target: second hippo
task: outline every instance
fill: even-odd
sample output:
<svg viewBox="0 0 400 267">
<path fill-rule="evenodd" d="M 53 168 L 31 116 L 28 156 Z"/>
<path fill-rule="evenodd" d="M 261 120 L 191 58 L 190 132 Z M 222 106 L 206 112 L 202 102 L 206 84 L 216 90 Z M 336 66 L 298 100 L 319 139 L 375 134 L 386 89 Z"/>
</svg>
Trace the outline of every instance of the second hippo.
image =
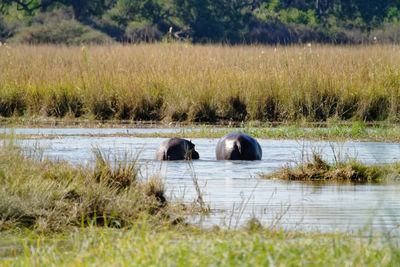
<svg viewBox="0 0 400 267">
<path fill-rule="evenodd" d="M 217 144 L 216 151 L 216 156 L 217 160 L 261 160 L 262 156 L 262 150 L 260 144 L 255 139 L 248 135 L 241 133 L 230 133 L 221 138 Z"/>
<path fill-rule="evenodd" d="M 177 138 L 170 138 L 162 143 L 158 149 L 156 153 L 156 160 L 190 160 L 199 159 L 199 153 L 195 149 L 195 145 L 190 141 L 185 139 Z"/>
</svg>

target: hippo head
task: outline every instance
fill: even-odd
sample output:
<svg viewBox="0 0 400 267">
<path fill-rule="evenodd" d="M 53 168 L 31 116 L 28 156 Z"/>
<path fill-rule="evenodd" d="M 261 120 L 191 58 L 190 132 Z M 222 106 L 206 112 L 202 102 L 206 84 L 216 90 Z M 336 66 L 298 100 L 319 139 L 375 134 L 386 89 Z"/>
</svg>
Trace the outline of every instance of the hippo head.
<svg viewBox="0 0 400 267">
<path fill-rule="evenodd" d="M 191 158 L 194 159 L 199 159 L 199 153 L 193 149 L 192 151 L 192 155 Z"/>
<path fill-rule="evenodd" d="M 189 143 L 189 147 L 188 154 L 190 155 L 188 155 L 190 159 L 199 159 L 199 153 L 195 150 L 195 146 L 190 140 Z"/>
</svg>

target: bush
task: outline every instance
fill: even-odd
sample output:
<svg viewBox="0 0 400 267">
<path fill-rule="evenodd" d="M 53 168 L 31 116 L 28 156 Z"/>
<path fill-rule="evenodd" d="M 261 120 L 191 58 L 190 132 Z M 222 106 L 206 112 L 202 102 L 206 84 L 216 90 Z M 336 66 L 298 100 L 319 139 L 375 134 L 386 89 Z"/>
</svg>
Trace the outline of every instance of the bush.
<svg viewBox="0 0 400 267">
<path fill-rule="evenodd" d="M 126 38 L 127 38 L 129 42 L 139 43 L 140 42 L 153 42 L 161 40 L 162 36 L 162 34 L 157 28 L 157 27 L 147 22 L 138 22 L 134 21 L 130 23 L 129 23 L 125 31 Z"/>
<path fill-rule="evenodd" d="M 54 13 L 49 13 L 46 17 L 46 13 L 35 19 L 31 25 L 20 28 L 16 34 L 9 40 L 12 42 L 19 43 L 38 44 L 45 43 L 74 45 L 85 44 L 100 44 L 112 42 L 112 39 L 107 35 L 82 24 L 75 20 L 70 18 L 62 13 L 58 12 L 55 16 Z"/>
<path fill-rule="evenodd" d="M 370 36 L 370 42 L 384 43 L 388 43 L 399 44 L 400 42 L 400 22 L 396 23 L 389 24 L 384 24 L 381 28 L 371 31 Z"/>
<path fill-rule="evenodd" d="M 4 21 L 3 17 L 0 14 L 0 42 L 4 42 L 9 36 L 9 31 L 7 26 L 5 22 Z"/>
<path fill-rule="evenodd" d="M 292 23 L 285 23 L 278 21 L 272 22 L 256 22 L 251 25 L 248 34 L 249 43 L 280 44 L 292 44 L 313 42 L 320 43 L 349 44 L 359 44 L 368 39 L 366 34 L 364 34 L 358 29 L 328 28 L 317 25 L 308 25 Z"/>
</svg>

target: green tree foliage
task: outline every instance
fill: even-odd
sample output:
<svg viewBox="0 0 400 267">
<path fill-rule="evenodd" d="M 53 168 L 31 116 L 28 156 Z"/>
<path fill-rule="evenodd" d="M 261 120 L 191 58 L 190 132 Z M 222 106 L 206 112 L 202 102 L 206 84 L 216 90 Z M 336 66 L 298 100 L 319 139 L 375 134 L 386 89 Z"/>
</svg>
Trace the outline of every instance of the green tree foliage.
<svg viewBox="0 0 400 267">
<path fill-rule="evenodd" d="M 107 8 L 109 8 L 115 4 L 115 1 L 111 0 L 1 0 L 0 4 L 0 8 L 4 13 L 10 6 L 15 5 L 17 9 L 25 12 L 28 14 L 32 15 L 34 11 L 38 10 L 45 11 L 51 7 L 63 5 L 71 7 L 73 11 L 75 18 L 79 20 L 85 16 L 98 16 L 102 14 Z"/>
<path fill-rule="evenodd" d="M 357 42 L 356 33 L 367 37 L 370 32 L 400 21 L 400 0 L 394 0 L 278 0 L 221 0 L 217 1 L 209 0 L 0 0 L 0 9 L 2 16 L 2 36 L 7 36 L 11 34 L 4 32 L 5 25 L 3 17 L 14 12 L 24 13 L 24 20 L 62 7 L 71 10 L 74 19 L 82 23 L 102 31 L 118 40 L 145 41 L 159 40 L 164 36 L 171 36 L 175 38 L 185 37 L 195 42 L 217 42 L 240 43 L 252 41 L 261 42 L 297 42 L 307 40 L 335 42 Z"/>
</svg>

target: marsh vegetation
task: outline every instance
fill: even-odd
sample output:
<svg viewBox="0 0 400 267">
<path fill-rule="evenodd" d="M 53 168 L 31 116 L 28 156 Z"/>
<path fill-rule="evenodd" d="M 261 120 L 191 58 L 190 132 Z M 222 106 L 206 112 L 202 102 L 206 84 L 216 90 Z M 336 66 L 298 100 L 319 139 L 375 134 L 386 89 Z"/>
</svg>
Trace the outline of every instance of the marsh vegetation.
<svg viewBox="0 0 400 267">
<path fill-rule="evenodd" d="M 332 46 L 295 46 L 287 47 L 199 45 L 181 44 L 149 44 L 130 46 L 117 45 L 72 47 L 54 46 L 12 46 L 4 45 L 0 47 L 0 117 L 16 116 L 70 118 L 83 118 L 95 120 L 176 121 L 203 123 L 214 123 L 224 121 L 237 121 L 286 122 L 301 121 L 316 122 L 356 120 L 363 121 L 386 121 L 397 122 L 399 118 L 400 47 L 387 45 L 338 47 Z"/>
<path fill-rule="evenodd" d="M 14 145 L 3 144 L 0 148 L 0 232 L 0 261 L 4 266 L 21 265 L 44 265 L 113 264 L 117 258 L 119 263 L 129 265 L 185 265 L 192 263 L 200 266 L 249 264 L 260 265 L 277 263 L 285 265 L 328 265 L 347 264 L 377 266 L 391 266 L 400 260 L 397 239 L 387 235 L 376 233 L 372 236 L 364 237 L 371 234 L 366 230 L 358 235 L 342 233 L 329 234 L 292 232 L 284 231 L 278 227 L 266 227 L 255 219 L 250 220 L 244 227 L 236 229 L 222 229 L 218 227 L 207 229 L 182 223 L 185 216 L 195 214 L 202 210 L 197 207 L 172 201 L 166 197 L 164 184 L 158 179 L 142 177 L 138 171 L 140 167 L 136 157 L 125 156 L 115 161 L 100 150 L 95 150 L 93 166 L 74 166 L 62 161 L 50 161 L 34 150 L 22 150 Z"/>
<path fill-rule="evenodd" d="M 386 45 L 337 47 L 333 46 L 295 46 L 287 47 L 200 45 L 168 43 L 147 45 L 71 46 L 16 46 L 4 45 L 0 47 L 0 116 L 15 121 L 65 120 L 100 121 L 143 121 L 201 123 L 243 123 L 241 129 L 255 137 L 280 138 L 312 138 L 321 139 L 340 138 L 399 141 L 400 130 L 391 123 L 399 121 L 400 58 L 399 47 Z M 165 193 L 165 187 L 158 177 L 140 177 L 137 158 L 128 156 L 113 162 L 100 150 L 95 151 L 94 166 L 75 166 L 63 161 L 54 162 L 40 157 L 33 159 L 22 154 L 21 149 L 2 145 L 0 151 L 0 261 L 6 265 L 20 264 L 25 265 L 78 264 L 82 262 L 97 264 L 113 263 L 117 257 L 126 264 L 157 265 L 162 260 L 165 265 L 193 264 L 204 265 L 272 264 L 295 265 L 372 265 L 392 266 L 399 261 L 398 244 L 388 236 L 365 239 L 344 234 L 308 234 L 284 232 L 279 229 L 266 229 L 260 224 L 254 223 L 241 230 L 202 229 L 182 223 L 182 218 L 203 209 L 169 200 Z M 388 173 L 399 173 L 400 166 L 367 166 L 354 161 L 330 163 L 315 156 L 312 161 L 280 172 L 286 180 L 340 180 L 354 182 L 381 182 Z M 205 127 L 198 131 L 177 133 L 177 137 L 220 137 L 232 129 L 213 129 Z M 323 123 L 329 127 L 306 129 L 301 127 L 314 122 Z M 285 124 L 276 128 L 252 127 L 276 122 Z M 171 137 L 169 133 L 142 134 L 143 136 Z M 384 121 L 377 126 L 367 127 L 366 122 Z M 198 185 L 195 190 L 201 195 Z M 201 197 L 198 203 L 205 204 Z"/>
<path fill-rule="evenodd" d="M 262 178 L 271 179 L 279 179 L 291 181 L 322 182 L 345 183 L 352 183 L 356 184 L 369 183 L 379 183 L 388 181 L 390 176 L 395 175 L 399 175 L 399 164 L 375 165 L 367 165 L 360 162 L 353 158 L 337 159 L 334 163 L 330 163 L 323 159 L 322 155 L 314 152 L 310 159 L 292 166 L 288 164 L 281 169 L 272 173 L 260 175 Z"/>
<path fill-rule="evenodd" d="M 65 162 L 54 162 L 43 159 L 35 152 L 30 154 L 29 158 L 23 155 L 22 151 L 12 145 L 7 144 L 0 148 L 0 231 L 18 228 L 27 228 L 42 232 L 52 232 L 65 231 L 74 227 L 99 226 L 122 228 L 129 227 L 142 217 L 150 221 L 162 221 L 167 224 L 174 223 L 175 216 L 179 216 L 179 205 L 176 205 L 176 213 L 173 204 L 168 204 L 164 191 L 164 185 L 160 178 L 155 176 L 140 179 L 137 163 L 134 157 L 127 156 L 117 161 L 111 159 L 99 150 L 94 151 L 96 160 L 94 167 L 86 166 L 72 166 Z M 37 159 L 32 159 L 33 155 Z"/>
</svg>

